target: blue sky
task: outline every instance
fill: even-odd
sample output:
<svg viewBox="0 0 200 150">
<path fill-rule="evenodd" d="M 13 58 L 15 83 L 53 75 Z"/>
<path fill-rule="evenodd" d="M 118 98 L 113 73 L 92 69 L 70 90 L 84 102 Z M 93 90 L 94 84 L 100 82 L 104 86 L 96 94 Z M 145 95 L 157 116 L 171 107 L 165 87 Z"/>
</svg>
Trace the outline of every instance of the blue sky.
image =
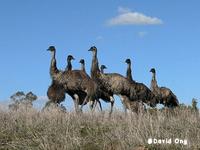
<svg viewBox="0 0 200 150">
<path fill-rule="evenodd" d="M 198 0 L 186 1 L 179 0 L 171 1 L 166 1 L 154 0 L 150 1 L 128 0 L 103 0 L 99 1 L 89 0 L 58 0 L 60 1 L 52 0 L 20 0 L 16 1 L 12 0 L 2 0 L 0 3 L 0 40 L 1 53 L 0 58 L 0 101 L 5 101 L 14 93 L 19 90 L 27 92 L 32 91 L 39 96 L 46 96 L 47 89 L 51 82 L 49 74 L 50 55 L 46 50 L 49 45 L 55 45 L 57 49 L 57 62 L 59 68 L 64 69 L 66 65 L 66 58 L 68 54 L 72 54 L 76 59 L 73 63 L 74 68 L 79 68 L 79 59 L 84 58 L 86 61 L 87 70 L 89 73 L 91 62 L 91 54 L 87 50 L 94 45 L 99 49 L 98 53 L 100 64 L 104 64 L 108 67 L 107 72 L 117 72 L 124 75 L 126 71 L 126 66 L 124 62 L 125 58 L 131 58 L 133 62 L 133 76 L 136 81 L 145 83 L 148 87 L 150 85 L 151 75 L 149 71 L 151 67 L 155 67 L 157 71 L 157 78 L 159 86 L 165 86 L 170 88 L 177 96 L 181 103 L 190 104 L 192 98 L 200 99 L 200 68 L 199 70 L 200 62 L 200 19 L 200 3 Z M 120 105 L 119 99 L 117 102 Z"/>
</svg>

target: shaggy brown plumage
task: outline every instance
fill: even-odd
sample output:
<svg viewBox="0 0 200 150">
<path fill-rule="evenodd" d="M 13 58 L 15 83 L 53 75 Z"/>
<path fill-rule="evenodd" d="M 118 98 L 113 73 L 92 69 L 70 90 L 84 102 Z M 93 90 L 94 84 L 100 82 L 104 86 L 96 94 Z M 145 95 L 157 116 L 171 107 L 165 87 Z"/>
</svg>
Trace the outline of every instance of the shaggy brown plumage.
<svg viewBox="0 0 200 150">
<path fill-rule="evenodd" d="M 163 87 L 159 87 L 157 83 L 156 76 L 156 70 L 153 68 L 149 71 L 152 72 L 151 88 L 151 91 L 156 95 L 159 100 L 160 103 L 167 107 L 174 107 L 179 106 L 179 102 L 176 96 L 169 88 Z"/>
<path fill-rule="evenodd" d="M 59 104 L 65 100 L 65 90 L 63 86 L 58 84 L 54 81 L 52 81 L 52 83 L 49 87 L 47 93 L 48 99 L 52 102 L 58 104 Z"/>
</svg>

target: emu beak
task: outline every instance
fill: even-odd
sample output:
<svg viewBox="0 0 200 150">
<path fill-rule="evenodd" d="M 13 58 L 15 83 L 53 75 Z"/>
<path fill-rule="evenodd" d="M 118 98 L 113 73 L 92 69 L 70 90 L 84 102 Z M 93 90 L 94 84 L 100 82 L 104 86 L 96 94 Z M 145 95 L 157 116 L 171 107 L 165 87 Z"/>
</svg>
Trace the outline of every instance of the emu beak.
<svg viewBox="0 0 200 150">
<path fill-rule="evenodd" d="M 50 51 L 49 47 L 47 50 L 48 51 Z"/>
<path fill-rule="evenodd" d="M 88 51 L 92 51 L 91 47 Z"/>
</svg>

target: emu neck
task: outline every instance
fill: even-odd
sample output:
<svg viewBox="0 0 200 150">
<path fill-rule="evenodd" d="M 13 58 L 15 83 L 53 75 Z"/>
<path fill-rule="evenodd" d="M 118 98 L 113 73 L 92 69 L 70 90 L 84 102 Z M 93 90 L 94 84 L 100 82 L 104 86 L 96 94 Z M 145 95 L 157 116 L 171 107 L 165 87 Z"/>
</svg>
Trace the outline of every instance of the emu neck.
<svg viewBox="0 0 200 150">
<path fill-rule="evenodd" d="M 97 51 L 94 51 L 93 54 L 92 62 L 91 75 L 92 78 L 98 77 L 97 76 L 100 72 L 99 67 L 97 55 Z"/>
<path fill-rule="evenodd" d="M 127 69 L 126 76 L 129 81 L 133 81 L 132 75 L 131 64 L 128 64 Z"/>
<path fill-rule="evenodd" d="M 55 59 L 56 52 L 54 51 L 52 53 L 51 51 L 51 56 L 52 56 L 51 60 L 50 71 L 50 75 L 52 79 L 53 77 L 57 72 L 58 74 L 58 71 L 56 61 L 56 57 Z"/>
<path fill-rule="evenodd" d="M 158 87 L 156 79 L 156 73 L 154 73 L 152 74 L 151 87 L 152 92 L 153 91 L 157 91 L 159 87 Z"/>
<path fill-rule="evenodd" d="M 83 62 L 81 65 L 81 70 L 85 72 L 86 72 L 85 69 L 85 64 Z"/>
<path fill-rule="evenodd" d="M 97 58 L 97 51 L 93 51 L 93 57 Z"/>
<path fill-rule="evenodd" d="M 104 74 L 104 70 L 105 69 L 101 68 L 101 73 Z"/>
<path fill-rule="evenodd" d="M 72 69 L 72 67 L 71 60 L 67 60 L 67 66 L 66 70 L 69 71 L 73 70 Z"/>
<path fill-rule="evenodd" d="M 52 51 L 51 53 L 52 59 L 55 59 L 56 51 Z"/>
<path fill-rule="evenodd" d="M 156 82 L 156 73 L 153 73 L 152 76 L 152 80 L 155 80 Z"/>
</svg>

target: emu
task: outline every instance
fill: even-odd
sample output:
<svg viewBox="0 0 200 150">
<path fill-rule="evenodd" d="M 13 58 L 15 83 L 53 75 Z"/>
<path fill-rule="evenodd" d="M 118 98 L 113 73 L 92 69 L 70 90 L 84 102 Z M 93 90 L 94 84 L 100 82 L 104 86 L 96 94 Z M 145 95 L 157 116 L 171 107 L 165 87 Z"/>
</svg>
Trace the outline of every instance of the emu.
<svg viewBox="0 0 200 150">
<path fill-rule="evenodd" d="M 127 64 L 126 77 L 132 84 L 135 88 L 137 97 L 137 99 L 131 99 L 125 96 L 122 96 L 123 101 L 124 103 L 125 109 L 129 109 L 133 111 L 134 112 L 138 113 L 140 110 L 144 110 L 144 104 L 142 103 L 146 103 L 152 107 L 155 107 L 157 103 L 157 100 L 155 96 L 148 87 L 143 84 L 144 83 L 139 83 L 133 80 L 131 66 L 131 61 L 130 59 L 126 59 L 125 63 Z"/>
<path fill-rule="evenodd" d="M 126 61 L 125 61 L 127 64 L 127 72 L 126 76 L 127 78 L 132 84 L 135 88 L 138 100 L 137 98 L 137 101 L 140 101 L 146 103 L 152 107 L 155 107 L 158 102 L 157 98 L 156 97 L 152 91 L 151 93 L 151 91 L 145 84 L 137 82 L 134 79 L 133 81 L 131 66 L 131 61 L 130 59 L 126 59 Z"/>
<path fill-rule="evenodd" d="M 49 100 L 45 105 L 45 107 L 43 108 L 45 108 L 51 104 L 52 103 L 56 104 L 57 105 L 58 105 L 65 100 L 65 90 L 63 86 L 64 85 L 58 84 L 56 80 L 52 80 L 52 82 L 51 84 L 48 88 L 47 92 L 47 96 Z M 56 66 L 55 53 L 57 52 L 53 53 L 52 54 L 52 58 L 53 58 L 51 63 L 50 72 L 51 73 L 53 71 L 57 72 L 59 71 Z M 54 46 L 50 46 L 47 50 L 49 50 L 51 49 L 52 50 L 56 48 Z"/>
<path fill-rule="evenodd" d="M 163 87 L 159 87 L 157 83 L 156 76 L 156 72 L 155 68 L 153 68 L 149 71 L 152 73 L 151 88 L 151 91 L 158 97 L 159 101 L 159 103 L 163 104 L 165 107 L 169 107 L 172 108 L 178 106 L 179 106 L 179 102 L 176 96 L 169 88 Z"/>
</svg>

